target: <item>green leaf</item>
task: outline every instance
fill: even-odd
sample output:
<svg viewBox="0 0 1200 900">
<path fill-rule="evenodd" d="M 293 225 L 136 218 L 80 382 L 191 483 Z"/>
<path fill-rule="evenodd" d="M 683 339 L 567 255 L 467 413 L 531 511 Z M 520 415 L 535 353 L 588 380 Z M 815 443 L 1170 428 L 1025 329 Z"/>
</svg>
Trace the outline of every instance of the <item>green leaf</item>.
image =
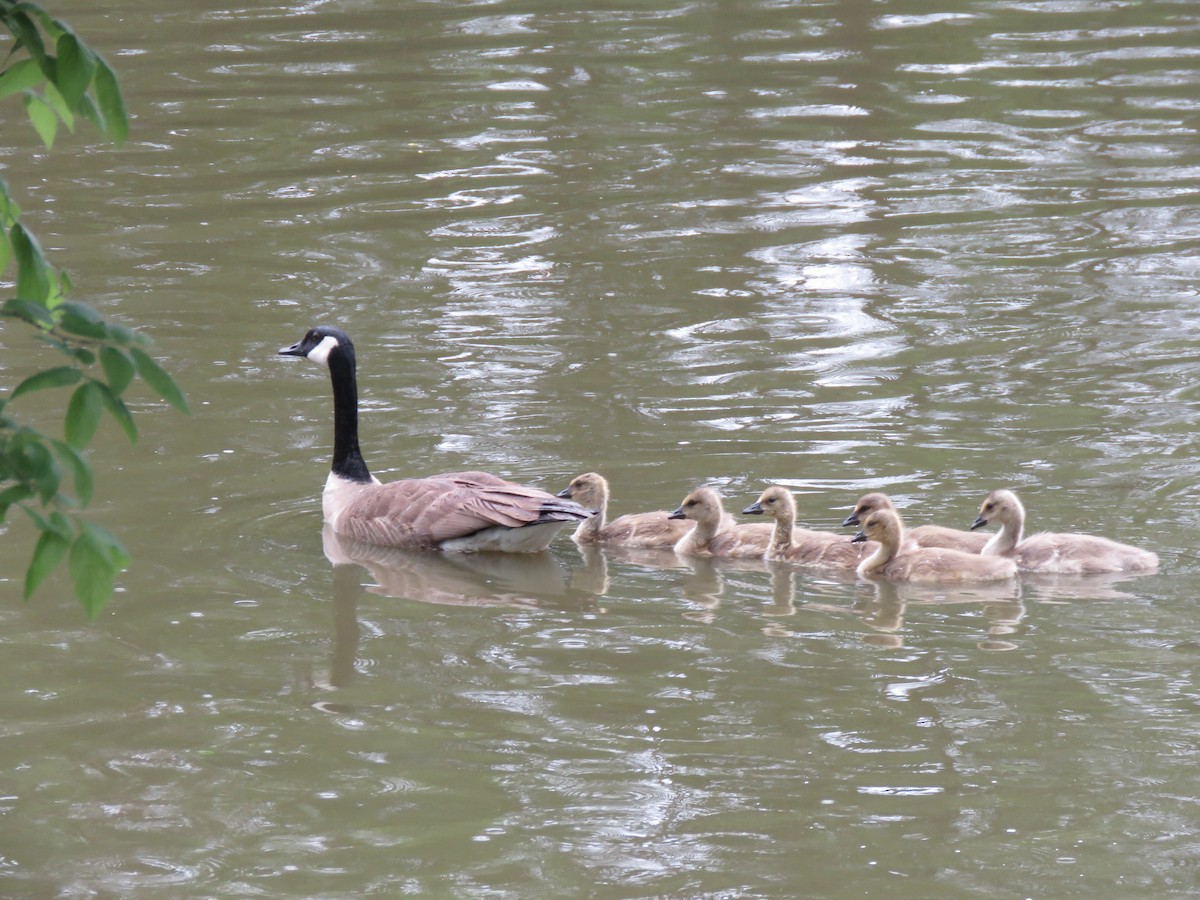
<svg viewBox="0 0 1200 900">
<path fill-rule="evenodd" d="M 62 330 L 87 338 L 98 340 L 106 340 L 109 336 L 109 330 L 107 324 L 101 315 L 92 307 L 85 303 L 77 301 L 62 301 L 57 308 L 61 311 L 62 315 L 58 323 Z"/>
<path fill-rule="evenodd" d="M 11 228 L 10 236 L 18 267 L 16 288 L 18 299 L 45 304 L 49 297 L 51 285 L 51 268 L 47 262 L 37 241 L 20 223 Z"/>
<path fill-rule="evenodd" d="M 97 104 L 104 120 L 104 131 L 119 145 L 125 141 L 128 133 L 128 119 L 123 97 L 120 90 L 115 73 L 102 58 L 96 57 L 97 68 L 93 82 L 93 86 Z"/>
<path fill-rule="evenodd" d="M 13 389 L 9 399 L 15 399 L 23 394 L 45 389 L 66 386 L 78 382 L 82 376 L 80 370 L 72 366 L 63 366 L 42 371 L 25 379 Z"/>
<path fill-rule="evenodd" d="M 24 587 L 24 598 L 27 602 L 48 575 L 61 561 L 70 545 L 70 541 L 54 531 L 43 531 L 36 544 L 32 558 L 26 572 Z"/>
<path fill-rule="evenodd" d="M 173 407 L 186 414 L 190 413 L 185 396 L 173 379 L 148 354 L 136 347 L 131 347 L 130 352 L 138 373 L 145 382 Z"/>
<path fill-rule="evenodd" d="M 2 522 L 6 516 L 10 506 L 28 499 L 34 495 L 33 489 L 29 485 L 22 483 L 18 483 L 0 491 L 0 522 Z"/>
<path fill-rule="evenodd" d="M 80 100 L 76 106 L 77 113 L 89 121 L 103 134 L 105 127 L 104 119 L 98 108 L 93 101 L 90 95 L 85 94 Z"/>
<path fill-rule="evenodd" d="M 30 429 L 25 429 L 18 433 L 8 446 L 7 457 L 19 481 L 35 489 L 42 503 L 47 504 L 53 501 L 57 494 L 62 477 L 61 467 L 45 444 L 44 439 L 39 433 Z"/>
<path fill-rule="evenodd" d="M 94 479 L 90 465 L 86 458 L 66 442 L 55 439 L 49 440 L 59 459 L 71 472 L 74 480 L 75 490 L 80 506 L 86 506 L 90 503 L 94 486 Z"/>
<path fill-rule="evenodd" d="M 28 90 L 23 98 L 26 111 L 34 127 L 46 148 L 52 148 L 57 132 L 58 119 L 50 105 L 41 97 Z"/>
<path fill-rule="evenodd" d="M 43 91 L 43 98 L 64 125 L 73 133 L 75 119 L 74 112 L 57 87 L 54 82 L 47 82 Z"/>
<path fill-rule="evenodd" d="M 70 540 L 74 537 L 75 530 L 70 520 L 65 514 L 60 511 L 55 510 L 50 515 L 45 524 L 45 529 L 58 534 L 66 540 Z"/>
<path fill-rule="evenodd" d="M 80 533 L 71 546 L 68 566 L 76 594 L 90 618 L 95 616 L 111 598 L 117 572 L 128 565 L 128 554 L 112 534 L 90 523 L 82 522 Z"/>
<path fill-rule="evenodd" d="M 56 43 L 57 61 L 57 87 L 63 98 L 73 109 L 78 110 L 80 101 L 91 83 L 96 69 L 95 57 L 87 47 L 72 33 L 66 32 L 59 37 Z"/>
<path fill-rule="evenodd" d="M 29 89 L 43 81 L 44 76 L 37 62 L 29 57 L 15 63 L 0 73 L 0 98 Z"/>
<path fill-rule="evenodd" d="M 0 305 L 0 316 L 22 319 L 32 325 L 48 329 L 53 327 L 54 323 L 53 317 L 47 309 L 40 304 L 20 299 L 10 299 Z"/>
<path fill-rule="evenodd" d="M 64 428 L 67 442 L 76 449 L 83 449 L 91 440 L 98 426 L 104 403 L 100 384 L 89 379 L 74 391 L 65 417 Z"/>
<path fill-rule="evenodd" d="M 32 519 L 35 524 L 36 528 L 40 531 L 54 530 L 51 525 L 48 519 L 44 516 L 35 508 L 27 504 L 22 504 L 21 509 Z"/>
<path fill-rule="evenodd" d="M 41 36 L 35 23 L 22 11 L 12 11 L 5 18 L 5 23 L 16 39 L 13 50 L 24 48 L 38 65 L 43 73 L 48 77 L 53 77 L 53 62 L 47 58 Z"/>
<path fill-rule="evenodd" d="M 19 207 L 13 199 L 7 183 L 1 176 L 0 179 L 0 217 L 5 218 L 5 227 L 7 228 L 10 222 L 15 220 L 20 215 L 20 211 Z"/>
<path fill-rule="evenodd" d="M 82 365 L 89 366 L 95 363 L 96 359 L 95 353 L 89 348 L 80 346 L 74 347 L 67 345 L 67 353 Z"/>
<path fill-rule="evenodd" d="M 61 23 L 51 17 L 49 13 L 38 4 L 31 2 L 20 2 L 15 5 L 17 9 L 23 10 L 36 17 L 42 28 L 52 39 L 56 39 L 62 31 Z"/>
<path fill-rule="evenodd" d="M 135 374 L 135 367 L 128 354 L 119 348 L 106 345 L 100 349 L 100 361 L 106 375 L 109 387 L 115 395 L 121 395 L 130 384 Z"/>
<path fill-rule="evenodd" d="M 100 391 L 105 405 L 113 417 L 125 432 L 131 443 L 136 443 L 137 437 L 136 425 L 128 408 L 121 398 L 112 392 L 107 385 L 95 382 Z"/>
</svg>

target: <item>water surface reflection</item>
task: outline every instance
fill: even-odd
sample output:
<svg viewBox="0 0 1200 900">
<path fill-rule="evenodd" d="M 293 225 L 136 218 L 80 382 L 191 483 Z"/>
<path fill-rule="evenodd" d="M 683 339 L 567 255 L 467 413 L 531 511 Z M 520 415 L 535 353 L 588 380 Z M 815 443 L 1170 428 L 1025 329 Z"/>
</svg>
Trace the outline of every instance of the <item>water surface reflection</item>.
<svg viewBox="0 0 1200 900">
<path fill-rule="evenodd" d="M 143 323 L 193 398 L 193 421 L 139 415 L 140 445 L 97 445 L 97 518 L 127 539 L 136 561 L 108 618 L 74 627 L 65 590 L 23 607 L 13 571 L 0 571 L 5 811 L 0 893 L 75 896 L 153 892 L 285 896 L 574 894 L 691 896 L 998 895 L 1192 896 L 1196 882 L 1194 544 L 1200 499 L 1196 432 L 1200 191 L 1198 16 L 1185 2 L 945 3 L 731 0 L 575 8 L 495 2 L 221 5 L 121 0 L 72 9 L 70 22 L 117 65 L 135 122 L 119 150 L 63 134 L 50 155 L 19 127 L 4 129 L 6 177 L 54 259 L 106 313 Z M 803 520 L 833 529 L 859 494 L 886 489 L 914 509 L 913 520 L 967 527 L 986 491 L 1007 485 L 1036 503 L 1038 527 L 1105 534 L 1161 552 L 1162 574 L 1129 580 L 1021 579 L 1018 595 L 962 599 L 773 568 L 577 552 L 565 539 L 541 560 L 382 559 L 340 548 L 332 575 L 315 530 L 328 447 L 327 385 L 318 371 L 295 373 L 307 401 L 263 361 L 299 330 L 324 321 L 341 323 L 361 345 L 365 445 L 387 451 L 395 476 L 481 467 L 548 488 L 590 469 L 610 474 L 629 510 L 672 507 L 689 486 L 710 482 L 747 503 L 772 481 L 803 491 Z M 14 385 L 38 360 L 5 331 L 0 380 Z M 5 551 L 24 539 L 9 517 Z"/>
</svg>

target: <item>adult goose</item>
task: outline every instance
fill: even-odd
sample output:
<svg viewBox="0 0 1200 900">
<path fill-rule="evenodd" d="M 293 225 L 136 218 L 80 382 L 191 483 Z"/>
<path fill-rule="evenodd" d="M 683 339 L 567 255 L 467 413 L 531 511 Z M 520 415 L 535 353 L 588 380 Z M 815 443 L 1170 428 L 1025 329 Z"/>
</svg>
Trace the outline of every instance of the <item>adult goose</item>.
<svg viewBox="0 0 1200 900">
<path fill-rule="evenodd" d="M 796 507 L 792 492 L 779 485 L 771 485 L 763 491 L 757 501 L 743 510 L 744 514 L 770 516 L 775 522 L 772 538 L 764 555 L 764 559 L 783 561 L 801 565 L 834 569 L 856 569 L 864 557 L 864 547 L 854 543 L 845 536 L 795 527 Z"/>
<path fill-rule="evenodd" d="M 902 520 L 896 511 L 883 509 L 872 513 L 863 521 L 861 530 L 851 539 L 856 542 L 875 540 L 880 547 L 858 566 L 858 574 L 864 577 L 877 576 L 898 581 L 932 583 L 960 583 L 998 581 L 1014 577 L 1017 571 L 1016 563 L 1009 559 L 966 553 L 948 548 L 923 548 L 906 545 Z"/>
<path fill-rule="evenodd" d="M 693 526 L 675 545 L 675 553 L 687 556 L 750 557 L 763 557 L 771 540 L 773 526 L 764 523 L 729 525 L 720 495 L 713 488 L 701 487 L 689 493 L 669 518 L 677 520 L 686 519 L 695 522 Z"/>
<path fill-rule="evenodd" d="M 1007 490 L 994 490 L 984 499 L 972 529 L 982 528 L 994 522 L 999 523 L 1001 529 L 992 536 L 982 551 L 985 556 L 1013 559 L 1021 571 L 1081 575 L 1147 571 L 1158 567 L 1158 558 L 1155 553 L 1119 543 L 1103 537 L 1082 534 L 1040 533 L 1024 538 L 1025 509 L 1014 492 Z"/>
<path fill-rule="evenodd" d="M 575 477 L 566 488 L 558 492 L 557 497 L 573 500 L 588 508 L 597 510 L 597 514 L 580 523 L 573 535 L 573 540 L 579 544 L 597 544 L 616 545 L 637 549 L 671 549 L 692 527 L 688 521 L 671 519 L 666 510 L 622 515 L 611 522 L 606 522 L 609 487 L 607 480 L 598 473 L 588 472 Z"/>
<path fill-rule="evenodd" d="M 588 519 L 594 512 L 575 502 L 483 472 L 459 472 L 381 483 L 371 475 L 359 449 L 355 348 L 346 334 L 335 327 L 320 326 L 310 329 L 299 342 L 278 351 L 281 355 L 303 357 L 325 366 L 330 372 L 334 403 L 334 445 L 331 469 L 322 495 L 324 520 L 338 533 L 380 546 L 429 550 L 534 552 L 544 550 L 564 525 Z"/>
<path fill-rule="evenodd" d="M 988 536 L 938 525 L 922 525 L 905 529 L 906 540 L 915 546 L 949 548 L 971 553 L 980 553 L 987 542 Z M 864 495 L 859 499 L 853 510 L 842 523 L 843 527 L 858 526 L 873 512 L 882 509 L 895 510 L 895 506 L 887 494 L 880 492 L 873 492 Z"/>
</svg>

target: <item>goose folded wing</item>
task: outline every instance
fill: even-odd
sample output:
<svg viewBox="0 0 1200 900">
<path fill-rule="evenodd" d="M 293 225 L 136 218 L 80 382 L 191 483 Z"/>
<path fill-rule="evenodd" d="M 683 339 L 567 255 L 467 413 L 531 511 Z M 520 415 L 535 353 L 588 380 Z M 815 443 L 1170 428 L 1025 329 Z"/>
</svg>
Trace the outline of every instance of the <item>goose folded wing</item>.
<svg viewBox="0 0 1200 900">
<path fill-rule="evenodd" d="M 545 492 L 513 483 L 486 473 L 466 472 L 390 482 L 368 492 L 357 500 L 342 518 L 342 530 L 361 540 L 390 546 L 435 547 L 444 541 L 467 536 L 491 527 L 516 528 L 543 520 L 543 506 L 562 503 Z"/>
</svg>

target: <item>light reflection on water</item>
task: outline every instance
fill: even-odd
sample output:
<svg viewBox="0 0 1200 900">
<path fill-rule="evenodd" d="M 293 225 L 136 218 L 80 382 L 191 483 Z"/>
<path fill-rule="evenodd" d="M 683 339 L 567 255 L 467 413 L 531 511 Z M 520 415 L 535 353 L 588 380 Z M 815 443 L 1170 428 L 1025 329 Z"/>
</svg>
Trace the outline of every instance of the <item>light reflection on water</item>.
<svg viewBox="0 0 1200 900">
<path fill-rule="evenodd" d="M 1197 172 L 1195 16 L 1181 3 L 992 4 L 919 11 L 862 2 L 658 4 L 636 10 L 512 9 L 510 4 L 286 4 L 265 8 L 154 9 L 134 0 L 71 18 L 118 65 L 136 120 L 129 147 L 94 150 L 75 137 L 44 156 L 14 144 L 6 177 L 81 291 L 112 313 L 145 323 L 198 408 L 191 422 L 148 414 L 135 452 L 102 439 L 97 518 L 126 537 L 136 560 L 108 617 L 84 627 L 64 597 L 5 603 L 5 789 L 0 891 L 78 896 L 168 888 L 198 893 L 523 895 L 535 883 L 546 893 L 703 896 L 1110 892 L 1184 896 L 1194 885 L 1194 581 Z M 566 540 L 537 560 L 441 559 L 336 550 L 315 531 L 329 440 L 328 383 L 317 369 L 279 366 L 272 353 L 316 321 L 340 321 L 359 341 L 365 453 L 381 477 L 480 466 L 555 490 L 580 471 L 601 470 L 614 482 L 614 512 L 671 507 L 695 484 L 715 483 L 734 506 L 776 480 L 797 490 L 805 523 L 834 530 L 861 492 L 888 489 L 912 520 L 967 527 L 988 488 L 1019 488 L 1036 529 L 1095 531 L 1160 550 L 1164 574 L 1135 579 L 1022 579 L 1019 586 L 940 592 L 769 567 L 577 550 Z M 5 332 L 0 383 L 15 384 L 29 353 Z"/>
</svg>

